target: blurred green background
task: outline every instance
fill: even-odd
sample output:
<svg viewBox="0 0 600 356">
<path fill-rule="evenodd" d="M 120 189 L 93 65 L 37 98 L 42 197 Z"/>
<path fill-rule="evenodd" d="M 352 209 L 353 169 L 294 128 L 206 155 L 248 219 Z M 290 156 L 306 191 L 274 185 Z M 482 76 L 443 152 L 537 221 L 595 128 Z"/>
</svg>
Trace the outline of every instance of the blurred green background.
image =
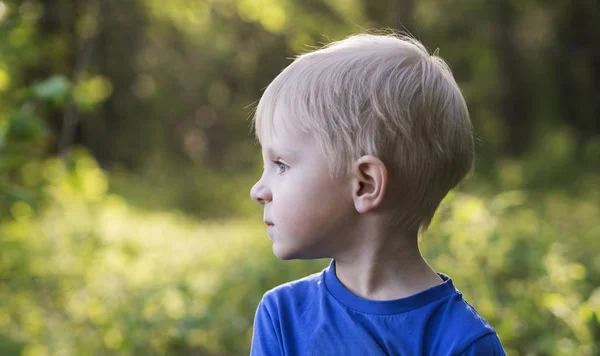
<svg viewBox="0 0 600 356">
<path fill-rule="evenodd" d="M 406 29 L 449 62 L 467 99 L 478 138 L 476 172 L 445 200 L 431 228 L 422 238 L 423 251 L 437 270 L 450 274 L 469 301 L 495 326 L 509 355 L 600 355 L 600 5 L 597 1 L 489 0 L 126 0 L 0 0 L 0 355 L 248 355 L 254 310 L 263 293 L 274 285 L 321 270 L 329 261 L 281 262 L 274 257 L 262 223 L 262 208 L 249 199 L 249 189 L 262 168 L 260 149 L 254 142 L 248 119 L 263 89 L 298 53 L 367 29 Z"/>
</svg>

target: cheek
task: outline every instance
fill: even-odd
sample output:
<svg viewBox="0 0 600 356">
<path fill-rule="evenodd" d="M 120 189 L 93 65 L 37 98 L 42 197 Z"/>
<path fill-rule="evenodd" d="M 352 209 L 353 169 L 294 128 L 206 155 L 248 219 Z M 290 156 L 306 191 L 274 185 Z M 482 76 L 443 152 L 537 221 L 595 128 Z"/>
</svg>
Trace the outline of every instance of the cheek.
<svg viewBox="0 0 600 356">
<path fill-rule="evenodd" d="M 288 229 L 296 230 L 307 222 L 314 219 L 314 211 L 315 205 L 313 202 L 313 198 L 310 194 L 289 189 L 282 192 L 274 201 L 275 214 L 279 225 Z"/>
<path fill-rule="evenodd" d="M 322 233 L 326 233 L 330 228 L 334 227 L 343 216 L 348 213 L 348 208 L 346 203 L 343 199 L 343 195 L 339 186 L 327 185 L 313 186 L 305 184 L 303 189 L 285 189 L 281 191 L 280 196 L 274 199 L 275 217 L 278 221 L 279 229 L 284 230 L 285 233 L 293 236 L 312 235 L 318 235 Z"/>
</svg>

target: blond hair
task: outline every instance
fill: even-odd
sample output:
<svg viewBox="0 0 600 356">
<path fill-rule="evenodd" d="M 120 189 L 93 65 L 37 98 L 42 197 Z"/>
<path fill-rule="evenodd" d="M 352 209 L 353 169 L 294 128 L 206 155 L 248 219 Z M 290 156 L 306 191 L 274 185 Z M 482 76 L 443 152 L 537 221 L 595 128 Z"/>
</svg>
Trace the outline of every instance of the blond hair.
<svg viewBox="0 0 600 356">
<path fill-rule="evenodd" d="M 332 174 L 341 177 L 349 173 L 356 159 L 364 155 L 374 155 L 384 162 L 390 177 L 389 188 L 399 193 L 393 219 L 401 227 L 415 230 L 427 228 L 440 202 L 471 170 L 474 156 L 472 130 L 466 103 L 447 63 L 435 54 L 431 55 L 420 42 L 407 36 L 362 34 L 352 36 L 296 58 L 293 63 L 280 73 L 266 89 L 258 105 L 254 119 L 256 133 L 259 139 L 271 131 L 275 109 L 284 109 L 286 121 L 303 131 L 313 135 L 322 151 L 330 160 Z"/>
</svg>

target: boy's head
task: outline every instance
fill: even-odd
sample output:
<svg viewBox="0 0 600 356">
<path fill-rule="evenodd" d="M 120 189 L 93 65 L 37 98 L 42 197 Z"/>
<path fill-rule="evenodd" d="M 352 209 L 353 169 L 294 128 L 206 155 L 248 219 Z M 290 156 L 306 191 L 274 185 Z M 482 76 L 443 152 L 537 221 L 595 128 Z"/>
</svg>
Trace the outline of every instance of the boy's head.
<svg viewBox="0 0 600 356">
<path fill-rule="evenodd" d="M 377 157 L 385 164 L 388 175 L 386 207 L 392 210 L 390 216 L 398 227 L 415 232 L 428 226 L 439 204 L 446 194 L 462 180 L 471 169 L 474 155 L 472 131 L 466 104 L 447 64 L 435 55 L 430 55 L 421 43 L 408 37 L 372 35 L 356 35 L 300 56 L 268 86 L 257 107 L 255 118 L 255 129 L 261 143 L 268 137 L 275 136 L 280 128 L 292 128 L 313 137 L 319 149 L 326 158 L 331 176 L 341 178 L 351 173 L 358 159 L 366 155 Z M 275 125 L 276 115 L 281 124 Z"/>
</svg>

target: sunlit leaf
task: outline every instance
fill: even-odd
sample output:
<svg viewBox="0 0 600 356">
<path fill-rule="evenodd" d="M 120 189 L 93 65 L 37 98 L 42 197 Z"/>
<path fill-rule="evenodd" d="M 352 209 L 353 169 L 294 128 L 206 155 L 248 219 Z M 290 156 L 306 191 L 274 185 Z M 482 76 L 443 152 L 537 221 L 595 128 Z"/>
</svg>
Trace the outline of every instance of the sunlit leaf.
<svg viewBox="0 0 600 356">
<path fill-rule="evenodd" d="M 71 83 L 65 76 L 57 75 L 49 78 L 33 86 L 32 91 L 33 94 L 36 98 L 47 101 L 51 103 L 59 105 L 65 103 L 71 95 Z"/>
</svg>

